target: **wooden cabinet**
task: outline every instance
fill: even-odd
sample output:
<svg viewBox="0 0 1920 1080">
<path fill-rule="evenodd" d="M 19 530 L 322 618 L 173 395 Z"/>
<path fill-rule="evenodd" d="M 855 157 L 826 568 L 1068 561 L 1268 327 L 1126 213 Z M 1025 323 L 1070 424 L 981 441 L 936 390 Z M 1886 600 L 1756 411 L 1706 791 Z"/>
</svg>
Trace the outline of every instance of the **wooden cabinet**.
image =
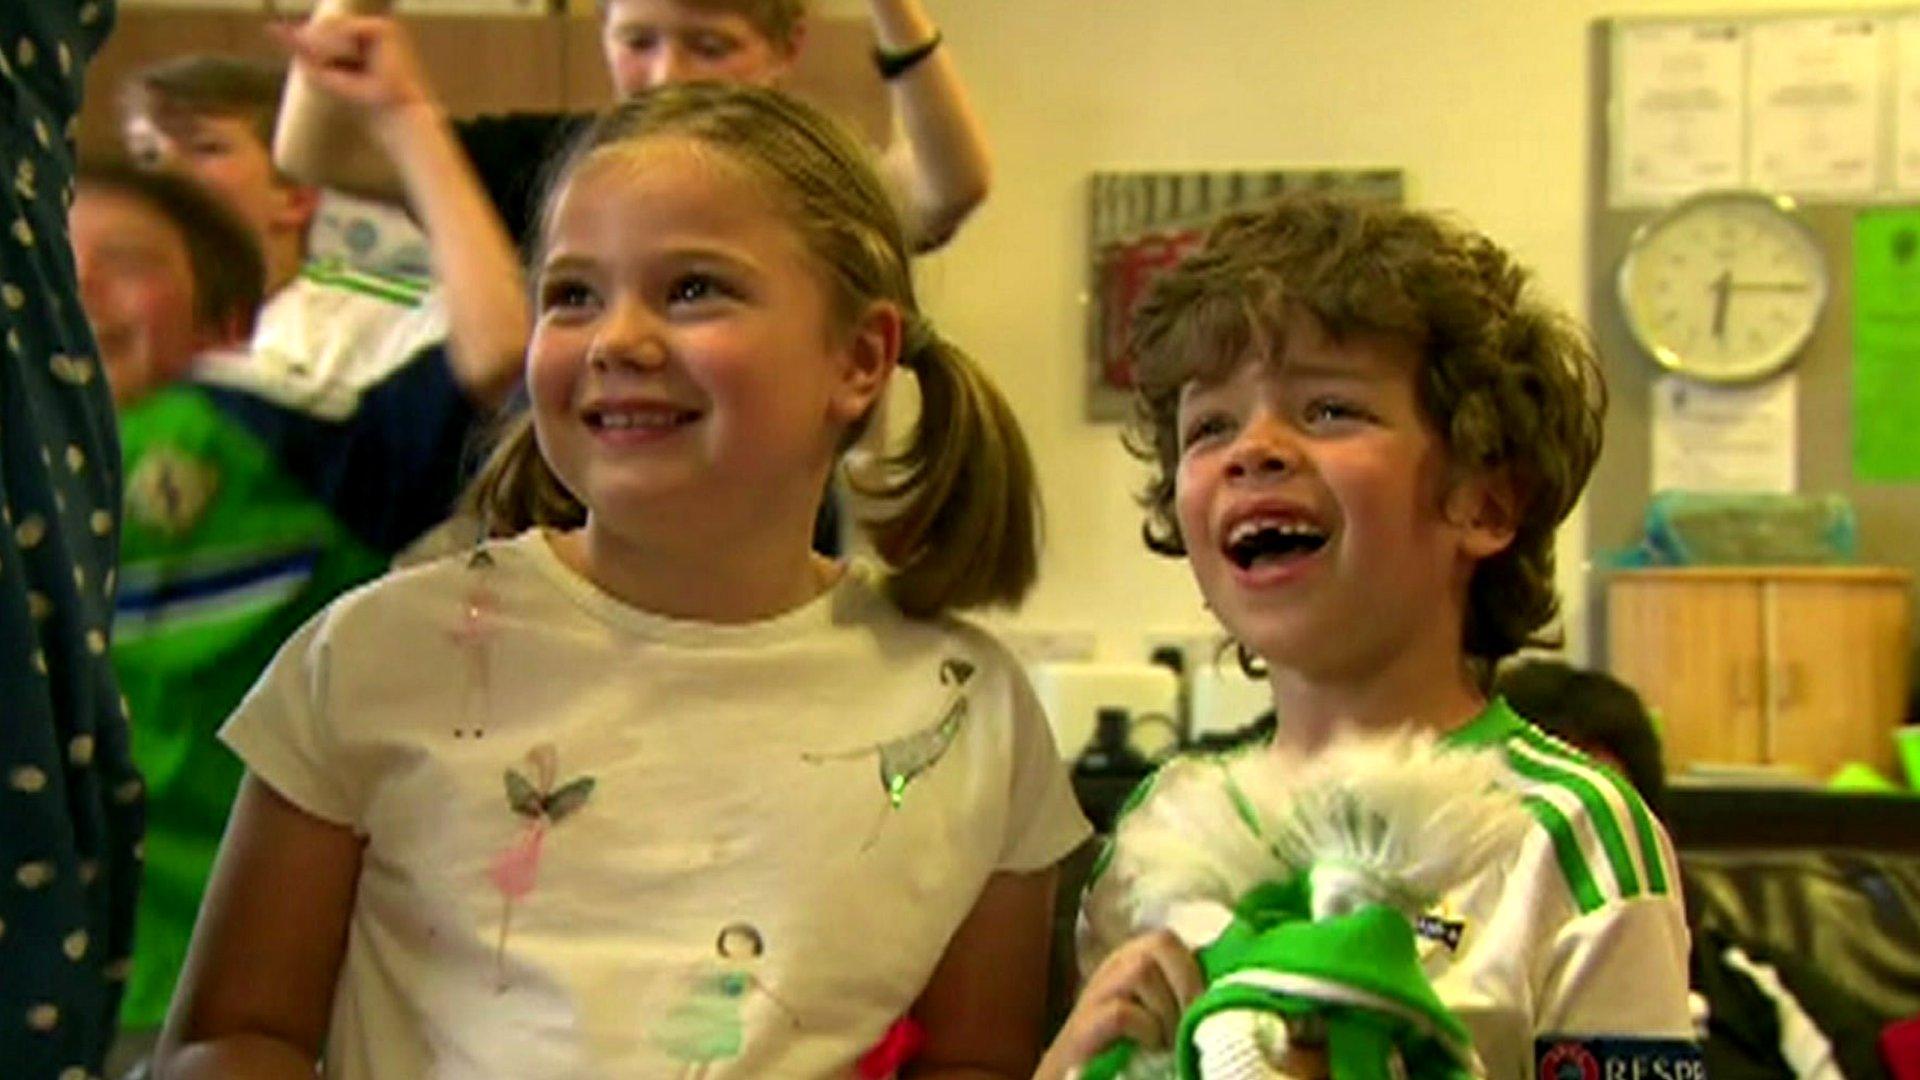
<svg viewBox="0 0 1920 1080">
<path fill-rule="evenodd" d="M 1912 650 L 1913 582 L 1906 570 L 1867 568 L 1714 568 L 1619 571 L 1608 580 L 1606 616 L 1609 670 L 1636 689 L 1662 717 L 1667 765 L 1673 771 L 1691 764 L 1775 765 L 1822 780 L 1849 761 L 1864 761 L 1889 776 L 1899 776 L 1891 734 L 1907 709 Z"/>
<path fill-rule="evenodd" d="M 518 110 L 595 110 L 611 102 L 612 92 L 599 45 L 599 22 L 589 1 L 576 16 L 412 15 L 405 17 L 423 64 L 450 114 L 460 116 Z M 77 136 L 83 157 L 112 157 L 119 151 L 118 98 L 124 75 L 157 60 L 190 52 L 219 52 L 273 59 L 285 57 L 264 29 L 273 17 L 269 12 L 121 5 L 113 33 L 90 67 Z M 879 145 L 891 137 L 892 113 L 887 91 L 869 58 L 872 38 L 865 16 L 825 15 L 809 21 L 806 46 L 786 86 L 843 118 Z"/>
</svg>

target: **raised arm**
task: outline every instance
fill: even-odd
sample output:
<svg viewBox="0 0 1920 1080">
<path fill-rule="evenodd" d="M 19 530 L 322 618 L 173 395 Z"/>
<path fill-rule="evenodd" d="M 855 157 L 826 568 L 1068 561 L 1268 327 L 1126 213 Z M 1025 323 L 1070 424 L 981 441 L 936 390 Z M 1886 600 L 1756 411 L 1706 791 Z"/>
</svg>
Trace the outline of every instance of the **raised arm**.
<svg viewBox="0 0 1920 1080">
<path fill-rule="evenodd" d="M 396 167 L 407 200 L 425 232 L 449 319 L 449 357 L 457 380 L 475 402 L 497 406 L 511 393 L 522 369 L 531 320 L 523 275 L 516 250 L 425 79 L 406 30 L 394 19 L 378 16 L 355 16 L 313 21 L 285 36 L 297 59 L 296 66 L 316 94 L 330 94 L 349 108 Z"/>
<path fill-rule="evenodd" d="M 887 81 L 903 135 L 887 150 L 883 164 L 896 191 L 902 194 L 915 249 L 926 252 L 944 244 L 976 206 L 986 199 L 991 183 L 991 160 L 985 133 L 972 108 L 950 50 L 942 43 L 907 70 Z M 919 0 L 869 0 L 877 44 L 885 54 L 905 55 L 933 41 L 938 30 Z"/>
<path fill-rule="evenodd" d="M 276 126 L 273 153 L 275 164 L 285 173 L 303 182 L 338 190 L 397 205 L 406 200 L 398 168 L 363 123 L 352 104 L 315 86 L 311 72 L 299 64 L 290 71 Z M 308 26 L 344 16 L 386 14 L 394 0 L 318 0 L 309 19 Z"/>
</svg>

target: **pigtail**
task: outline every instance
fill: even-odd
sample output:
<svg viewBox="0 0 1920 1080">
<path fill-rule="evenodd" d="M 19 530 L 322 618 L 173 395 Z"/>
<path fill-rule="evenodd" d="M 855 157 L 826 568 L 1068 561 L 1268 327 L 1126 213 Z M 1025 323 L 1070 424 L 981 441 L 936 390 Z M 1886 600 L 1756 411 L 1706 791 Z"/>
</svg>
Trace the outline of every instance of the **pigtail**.
<svg viewBox="0 0 1920 1080">
<path fill-rule="evenodd" d="M 948 610 L 1000 604 L 1013 606 L 1023 599 L 1037 577 L 1039 506 L 1033 463 L 1024 436 L 1008 403 L 977 364 L 916 317 L 912 320 L 901 361 L 918 379 L 921 411 L 909 445 L 889 457 L 879 478 L 853 476 L 849 482 L 858 493 L 881 501 L 883 508 L 861 522 L 874 548 L 894 571 L 885 584 L 889 597 L 906 614 L 924 618 Z"/>
<path fill-rule="evenodd" d="M 522 410 L 506 419 L 496 442 L 461 500 L 461 510 L 481 520 L 486 536 L 512 536 L 538 525 L 568 530 L 585 524 L 586 510 L 559 480 L 540 453 L 530 410 Z"/>
</svg>

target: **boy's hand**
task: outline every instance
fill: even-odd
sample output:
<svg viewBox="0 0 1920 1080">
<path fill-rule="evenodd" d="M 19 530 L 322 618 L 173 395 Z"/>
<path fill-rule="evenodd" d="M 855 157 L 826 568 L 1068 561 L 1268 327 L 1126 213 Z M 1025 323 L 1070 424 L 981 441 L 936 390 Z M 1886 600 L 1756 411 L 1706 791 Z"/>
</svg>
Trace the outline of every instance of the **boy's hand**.
<svg viewBox="0 0 1920 1080">
<path fill-rule="evenodd" d="M 1133 938 L 1110 954 L 1088 979 L 1074 1007 L 1035 1073 L 1035 1080 L 1062 1080 L 1119 1039 L 1132 1039 L 1143 1051 L 1170 1049 L 1184 1010 L 1205 989 L 1201 972 L 1191 952 L 1172 932 L 1162 929 Z"/>
<path fill-rule="evenodd" d="M 432 94 L 409 35 L 395 19 L 381 16 L 316 17 L 301 25 L 274 25 L 272 35 L 287 47 L 312 83 L 331 95 L 379 114 L 433 101 Z"/>
</svg>

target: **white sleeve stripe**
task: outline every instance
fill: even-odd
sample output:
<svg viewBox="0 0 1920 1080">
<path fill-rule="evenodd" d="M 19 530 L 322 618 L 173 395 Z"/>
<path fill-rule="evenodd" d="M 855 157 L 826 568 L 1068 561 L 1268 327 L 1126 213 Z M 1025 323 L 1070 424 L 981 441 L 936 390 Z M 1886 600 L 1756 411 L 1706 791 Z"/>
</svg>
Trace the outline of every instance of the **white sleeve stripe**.
<svg viewBox="0 0 1920 1080">
<path fill-rule="evenodd" d="M 1612 883 L 1606 890 L 1606 899 L 1628 899 L 1641 893 L 1640 867 L 1621 827 L 1623 818 L 1608 796 L 1610 785 L 1576 772 L 1569 762 L 1556 759 L 1515 738 L 1507 743 L 1509 762 L 1519 774 L 1526 792 L 1544 799 L 1561 812 L 1569 822 L 1586 862 L 1591 866 L 1604 865 L 1608 870 L 1604 882 L 1598 874 L 1594 875 L 1598 884 Z M 1584 797 L 1576 787 L 1576 783 L 1589 789 Z"/>
</svg>

